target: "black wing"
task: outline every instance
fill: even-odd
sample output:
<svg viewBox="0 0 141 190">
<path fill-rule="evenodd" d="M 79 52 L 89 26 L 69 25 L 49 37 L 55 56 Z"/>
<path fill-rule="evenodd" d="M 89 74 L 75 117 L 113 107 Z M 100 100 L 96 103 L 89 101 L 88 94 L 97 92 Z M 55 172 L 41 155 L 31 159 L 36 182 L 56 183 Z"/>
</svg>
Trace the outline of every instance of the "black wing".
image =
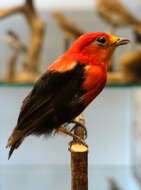
<svg viewBox="0 0 141 190">
<path fill-rule="evenodd" d="M 61 73 L 59 72 L 53 72 L 49 71 L 46 73 L 39 79 L 31 93 L 26 98 L 24 101 L 18 121 L 18 129 L 23 129 L 28 126 L 35 122 L 32 120 L 36 120 L 36 125 L 39 119 L 39 124 L 41 121 L 48 120 L 53 120 L 51 121 L 46 123 L 46 129 L 52 126 L 48 126 L 47 123 L 51 124 L 55 127 L 57 127 L 53 125 L 59 125 L 72 119 L 72 117 L 73 113 L 75 118 L 75 113 L 79 108 L 78 104 L 82 104 L 81 97 L 83 93 L 84 95 L 84 91 L 81 88 L 84 78 L 84 68 L 85 66 L 81 64 L 77 64 L 72 70 Z M 53 118 L 49 119 L 45 119 L 45 117 L 49 116 L 49 114 Z"/>
<path fill-rule="evenodd" d="M 65 72 L 56 72 L 48 71 L 38 80 L 33 89 L 23 102 L 20 114 L 18 120 L 17 125 L 8 141 L 8 147 L 14 145 L 13 149 L 18 147 L 25 136 L 32 134 L 40 135 L 43 134 L 48 134 L 65 122 L 68 122 L 74 118 L 83 111 L 84 107 L 82 99 L 82 96 L 85 92 L 81 88 L 82 84 L 84 80 L 84 75 L 85 65 L 77 63 L 73 69 Z"/>
</svg>

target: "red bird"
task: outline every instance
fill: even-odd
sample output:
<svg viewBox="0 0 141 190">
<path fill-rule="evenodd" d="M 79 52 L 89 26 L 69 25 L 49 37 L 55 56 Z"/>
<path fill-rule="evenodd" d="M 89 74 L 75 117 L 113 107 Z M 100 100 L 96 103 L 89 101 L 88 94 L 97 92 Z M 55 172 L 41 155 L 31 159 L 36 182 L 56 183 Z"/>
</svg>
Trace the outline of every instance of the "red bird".
<svg viewBox="0 0 141 190">
<path fill-rule="evenodd" d="M 72 46 L 65 54 L 55 61 L 41 77 L 36 83 L 33 89 L 25 99 L 24 99 L 20 114 L 17 123 L 17 125 L 14 130 L 8 141 L 7 146 L 11 148 L 9 154 L 9 159 L 15 148 L 18 148 L 26 136 L 29 136 L 30 134 L 39 135 L 50 135 L 53 131 L 60 130 L 63 124 L 69 123 L 85 109 L 89 104 L 102 90 L 106 84 L 107 68 L 110 62 L 110 59 L 116 47 L 122 45 L 126 44 L 130 41 L 126 39 L 121 39 L 115 36 L 105 33 L 99 32 L 94 33 L 89 33 L 85 34 L 78 38 Z M 70 134 L 66 129 L 65 133 Z"/>
</svg>

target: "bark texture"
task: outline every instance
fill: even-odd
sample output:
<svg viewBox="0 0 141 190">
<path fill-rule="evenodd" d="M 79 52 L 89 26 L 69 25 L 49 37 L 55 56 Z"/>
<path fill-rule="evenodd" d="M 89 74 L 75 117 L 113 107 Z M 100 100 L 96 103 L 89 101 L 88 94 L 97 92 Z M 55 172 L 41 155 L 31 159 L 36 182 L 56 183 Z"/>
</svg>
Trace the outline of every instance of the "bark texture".
<svg viewBox="0 0 141 190">
<path fill-rule="evenodd" d="M 70 143 L 71 161 L 71 171 L 72 175 L 71 184 L 71 190 L 88 190 L 88 146 L 87 148 L 86 144 L 82 144 L 77 142 L 76 139 L 72 139 L 74 140 Z M 82 138 L 83 140 L 85 137 L 85 130 L 78 124 L 74 130 L 74 134 Z M 84 125 L 84 119 L 81 114 L 80 116 L 77 117 L 77 122 L 81 121 L 80 122 L 81 125 Z"/>
</svg>

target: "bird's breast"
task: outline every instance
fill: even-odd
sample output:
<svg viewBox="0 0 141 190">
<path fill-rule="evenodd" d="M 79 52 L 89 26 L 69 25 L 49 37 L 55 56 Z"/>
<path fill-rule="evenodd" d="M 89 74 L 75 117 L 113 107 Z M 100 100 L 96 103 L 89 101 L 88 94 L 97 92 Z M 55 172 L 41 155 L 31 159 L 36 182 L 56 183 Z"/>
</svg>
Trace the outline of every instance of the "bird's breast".
<svg viewBox="0 0 141 190">
<path fill-rule="evenodd" d="M 101 92 L 104 87 L 106 83 L 107 75 L 107 69 L 105 65 L 96 65 L 94 66 L 87 66 L 86 70 L 85 71 L 85 79 L 83 85 L 83 89 L 87 90 L 86 91 L 85 95 L 84 96 L 85 105 L 87 105 Z"/>
</svg>

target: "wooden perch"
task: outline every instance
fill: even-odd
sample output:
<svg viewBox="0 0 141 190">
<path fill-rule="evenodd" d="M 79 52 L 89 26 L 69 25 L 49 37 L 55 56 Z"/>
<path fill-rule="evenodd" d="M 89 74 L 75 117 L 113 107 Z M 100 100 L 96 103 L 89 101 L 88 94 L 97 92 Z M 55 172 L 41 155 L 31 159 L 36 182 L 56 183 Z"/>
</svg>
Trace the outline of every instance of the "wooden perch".
<svg viewBox="0 0 141 190">
<path fill-rule="evenodd" d="M 27 55 L 23 64 L 24 64 L 24 72 L 28 72 L 28 75 L 32 75 L 32 73 L 38 73 L 39 69 L 40 58 L 42 50 L 43 41 L 45 32 L 45 25 L 43 21 L 40 18 L 37 13 L 33 3 L 33 0 L 25 0 L 25 4 L 22 6 L 15 7 L 13 8 L 9 8 L 4 10 L 0 10 L 0 18 L 4 18 L 15 14 L 20 13 L 25 17 L 29 26 L 30 32 L 30 36 L 31 38 L 29 42 L 29 46 L 28 48 Z"/>
<path fill-rule="evenodd" d="M 71 163 L 72 181 L 71 190 L 88 190 L 88 148 L 86 145 L 78 143 L 76 139 L 74 138 L 72 142 L 70 144 L 71 159 Z M 82 127 L 82 126 L 77 125 L 74 130 L 74 134 L 78 136 L 83 139 L 85 138 L 85 131 Z M 76 118 L 77 123 L 78 122 L 80 122 L 81 125 L 84 125 L 85 123 L 84 119 L 82 115 L 81 115 Z"/>
</svg>

